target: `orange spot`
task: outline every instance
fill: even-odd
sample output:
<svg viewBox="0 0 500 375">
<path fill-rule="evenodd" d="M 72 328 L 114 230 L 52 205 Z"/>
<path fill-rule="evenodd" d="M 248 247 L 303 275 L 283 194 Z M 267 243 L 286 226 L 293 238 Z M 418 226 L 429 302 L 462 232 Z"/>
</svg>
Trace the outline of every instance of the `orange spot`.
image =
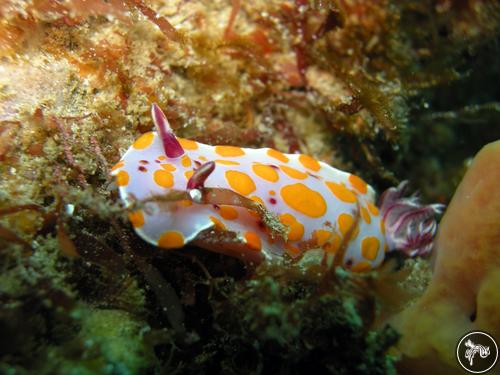
<svg viewBox="0 0 500 375">
<path fill-rule="evenodd" d="M 160 164 L 160 166 L 164 169 L 169 172 L 172 172 L 176 170 L 176 167 L 173 165 L 169 163 L 167 164 Z"/>
<path fill-rule="evenodd" d="M 194 150 L 198 149 L 199 146 L 198 145 L 195 141 L 183 138 L 177 138 L 177 139 L 181 145 L 184 150 Z"/>
<path fill-rule="evenodd" d="M 349 231 L 353 225 L 354 223 L 354 217 L 349 214 L 344 213 L 339 215 L 338 219 L 338 223 L 339 229 L 343 236 L 345 236 Z"/>
<path fill-rule="evenodd" d="M 286 166 L 280 166 L 280 169 L 286 174 L 290 177 L 297 179 L 305 179 L 309 176 L 307 174 L 300 171 L 296 169 Z"/>
<path fill-rule="evenodd" d="M 261 164 L 254 164 L 252 167 L 253 172 L 258 176 L 263 179 L 270 182 L 277 182 L 279 178 L 279 176 L 275 169 L 267 165 Z"/>
<path fill-rule="evenodd" d="M 256 196 L 252 196 L 249 198 L 256 202 L 261 204 L 261 205 L 265 206 L 264 202 L 260 197 Z"/>
<path fill-rule="evenodd" d="M 245 233 L 245 239 L 249 248 L 253 250 L 260 251 L 262 247 L 261 240 L 258 234 L 250 231 Z"/>
<path fill-rule="evenodd" d="M 224 160 L 218 159 L 219 160 L 215 160 L 216 165 L 217 164 L 224 165 L 240 165 L 240 163 L 233 161 L 228 160 Z"/>
<path fill-rule="evenodd" d="M 187 199 L 185 200 L 181 200 L 177 202 L 177 205 L 181 207 L 188 207 L 192 205 L 194 203 L 191 200 Z"/>
<path fill-rule="evenodd" d="M 369 271 L 371 268 L 370 262 L 362 261 L 353 266 L 351 269 L 354 272 L 362 272 Z"/>
<path fill-rule="evenodd" d="M 256 190 L 256 186 L 253 180 L 247 174 L 237 171 L 231 170 L 227 170 L 225 174 L 226 179 L 233 190 L 243 195 L 247 195 L 251 193 Z"/>
<path fill-rule="evenodd" d="M 199 156 L 199 159 L 203 161 L 207 161 L 207 158 L 204 156 Z"/>
<path fill-rule="evenodd" d="M 245 152 L 240 147 L 230 146 L 216 146 L 215 148 L 215 152 L 221 156 L 226 157 L 236 157 L 240 156 L 245 155 Z"/>
<path fill-rule="evenodd" d="M 209 216 L 210 220 L 214 223 L 217 230 L 224 231 L 227 229 L 224 223 L 215 217 L 213 216 Z"/>
<path fill-rule="evenodd" d="M 260 216 L 256 211 L 249 209 L 247 209 L 247 212 L 253 217 L 260 220 Z"/>
<path fill-rule="evenodd" d="M 162 169 L 160 170 L 156 170 L 154 173 L 153 177 L 156 184 L 162 187 L 167 188 L 172 187 L 174 183 L 173 175 L 169 172 Z"/>
<path fill-rule="evenodd" d="M 141 210 L 136 210 L 138 211 L 130 212 L 128 215 L 128 217 L 134 228 L 139 228 L 143 226 L 145 222 L 144 216 Z"/>
<path fill-rule="evenodd" d="M 166 159 L 166 156 L 162 155 L 160 156 L 158 156 L 157 159 L 161 161 Z"/>
<path fill-rule="evenodd" d="M 318 171 L 320 168 L 321 167 L 318 161 L 307 155 L 302 154 L 302 155 L 299 156 L 299 160 L 303 166 L 314 171 Z"/>
<path fill-rule="evenodd" d="M 301 254 L 301 250 L 297 247 L 289 243 L 286 243 L 285 246 L 285 250 L 288 255 L 293 258 L 294 258 L 300 255 Z"/>
<path fill-rule="evenodd" d="M 236 209 L 230 206 L 221 206 L 220 209 L 219 213 L 224 219 L 229 220 L 233 220 L 237 218 L 238 217 L 238 213 Z"/>
<path fill-rule="evenodd" d="M 158 245 L 159 247 L 168 249 L 175 248 L 179 248 L 184 246 L 184 239 L 183 234 L 177 231 L 165 231 L 160 237 L 158 241 Z"/>
<path fill-rule="evenodd" d="M 359 235 L 360 230 L 360 226 L 358 225 L 356 225 L 356 226 L 352 232 L 351 238 L 354 239 Z"/>
<path fill-rule="evenodd" d="M 373 214 L 371 215 L 378 216 L 379 214 L 379 210 L 375 205 L 370 202 L 367 202 L 367 204 L 368 210 Z"/>
<path fill-rule="evenodd" d="M 287 213 L 286 214 L 282 214 L 279 218 L 282 224 L 287 225 L 290 229 L 288 233 L 288 240 L 293 241 L 297 241 L 301 239 L 303 235 L 304 231 L 304 225 L 298 221 L 296 219 L 293 215 Z"/>
<path fill-rule="evenodd" d="M 113 171 L 124 166 L 124 161 L 120 161 L 114 165 L 111 169 L 111 171 Z"/>
<path fill-rule="evenodd" d="M 122 170 L 118 172 L 116 176 L 116 182 L 118 186 L 124 186 L 128 185 L 129 181 L 129 175 L 126 171 Z"/>
<path fill-rule="evenodd" d="M 331 182 L 326 182 L 327 187 L 331 190 L 334 195 L 340 200 L 347 203 L 355 203 L 357 200 L 356 196 L 353 192 L 348 189 L 343 185 L 337 183 Z"/>
<path fill-rule="evenodd" d="M 375 260 L 378 254 L 379 249 L 380 245 L 380 241 L 375 237 L 370 236 L 363 239 L 361 245 L 361 250 L 363 257 L 371 261 Z"/>
<path fill-rule="evenodd" d="M 380 220 L 380 229 L 382 234 L 385 235 L 385 224 L 383 220 Z"/>
<path fill-rule="evenodd" d="M 336 253 L 339 248 L 341 244 L 341 239 L 339 235 L 334 233 L 332 233 L 329 243 L 327 243 L 324 247 L 325 251 L 332 253 Z"/>
<path fill-rule="evenodd" d="M 369 224 L 371 223 L 371 218 L 369 214 L 367 209 L 365 207 L 361 207 L 361 215 L 366 223 Z"/>
<path fill-rule="evenodd" d="M 274 190 L 269 190 L 269 192 L 268 193 L 273 196 L 277 193 L 274 191 Z"/>
<path fill-rule="evenodd" d="M 184 174 L 187 180 L 189 180 L 192 176 L 194 173 L 194 171 L 192 170 L 188 171 L 187 170 Z"/>
<path fill-rule="evenodd" d="M 138 149 L 144 149 L 151 145 L 154 139 L 154 134 L 151 132 L 149 132 L 144 134 L 136 140 L 133 144 L 133 148 Z"/>
<path fill-rule="evenodd" d="M 367 190 L 367 183 L 363 180 L 357 176 L 351 174 L 348 178 L 349 181 L 354 188 L 362 194 L 366 194 Z"/>
<path fill-rule="evenodd" d="M 316 218 L 324 215 L 327 208 L 326 202 L 320 193 L 309 188 L 301 183 L 296 183 L 298 184 L 287 185 L 282 188 L 280 192 L 282 198 L 287 205 L 299 212 L 310 217 Z"/>
<path fill-rule="evenodd" d="M 315 230 L 313 233 L 313 238 L 316 240 L 317 246 L 321 247 L 328 242 L 332 234 L 330 231 L 319 229 L 320 230 Z"/>
<path fill-rule="evenodd" d="M 191 159 L 186 155 L 182 157 L 181 162 L 181 163 L 183 167 L 187 167 L 191 166 Z"/>
<path fill-rule="evenodd" d="M 270 149 L 267 151 L 267 155 L 284 163 L 287 163 L 289 160 L 289 158 L 284 154 L 274 149 Z"/>
</svg>

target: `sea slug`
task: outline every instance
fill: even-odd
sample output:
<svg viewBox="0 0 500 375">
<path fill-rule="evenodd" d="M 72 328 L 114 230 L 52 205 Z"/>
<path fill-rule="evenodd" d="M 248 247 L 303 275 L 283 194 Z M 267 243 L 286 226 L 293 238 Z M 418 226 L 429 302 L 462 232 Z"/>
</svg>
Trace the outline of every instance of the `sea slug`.
<svg viewBox="0 0 500 375">
<path fill-rule="evenodd" d="M 223 145 L 212 146 L 175 136 L 160 108 L 153 103 L 152 116 L 158 131 L 145 133 L 137 139 L 112 170 L 122 198 L 130 211 L 130 221 L 141 238 L 152 244 L 165 249 L 180 248 L 192 241 L 199 246 L 235 256 L 251 262 L 287 257 L 298 259 L 308 251 L 321 249 L 323 261 L 359 271 L 369 270 L 381 264 L 387 252 L 398 248 L 412 255 L 429 252 L 436 229 L 435 214 L 441 211 L 441 205 L 422 206 L 415 196 L 403 198 L 406 183 L 391 189 L 382 195 L 380 208 L 375 205 L 375 193 L 372 187 L 355 175 L 341 171 L 304 154 L 285 154 L 270 148 L 254 149 Z"/>
</svg>

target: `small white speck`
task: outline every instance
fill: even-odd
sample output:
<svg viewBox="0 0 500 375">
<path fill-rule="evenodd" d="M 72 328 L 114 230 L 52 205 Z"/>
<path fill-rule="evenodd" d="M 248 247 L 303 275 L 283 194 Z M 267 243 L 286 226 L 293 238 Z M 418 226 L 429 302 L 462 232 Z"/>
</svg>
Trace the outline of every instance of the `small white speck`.
<svg viewBox="0 0 500 375">
<path fill-rule="evenodd" d="M 196 203 L 201 203 L 202 199 L 202 194 L 200 190 L 198 189 L 192 189 L 188 191 L 188 194 L 192 201 Z"/>
<path fill-rule="evenodd" d="M 69 216 L 72 216 L 74 212 L 75 206 L 72 204 L 67 204 L 65 207 L 66 214 Z"/>
</svg>

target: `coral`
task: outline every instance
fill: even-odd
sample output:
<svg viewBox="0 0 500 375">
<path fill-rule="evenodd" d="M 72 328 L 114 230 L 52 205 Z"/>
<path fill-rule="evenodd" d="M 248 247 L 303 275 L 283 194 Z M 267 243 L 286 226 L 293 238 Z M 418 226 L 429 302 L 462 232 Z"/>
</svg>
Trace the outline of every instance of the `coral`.
<svg viewBox="0 0 500 375">
<path fill-rule="evenodd" d="M 460 372 L 455 359 L 455 346 L 462 335 L 473 330 L 483 330 L 498 338 L 500 334 L 500 324 L 498 312 L 500 308 L 498 287 L 500 280 L 500 225 L 500 192 L 497 185 L 500 177 L 500 140 L 485 146 L 476 156 L 459 186 L 442 220 L 435 245 L 437 254 L 434 275 L 425 293 L 414 305 L 397 317 L 397 326 L 403 334 L 399 347 L 404 354 L 411 358 L 431 357 L 436 354 L 438 359 Z M 431 368 L 435 365 L 430 361 Z"/>
</svg>

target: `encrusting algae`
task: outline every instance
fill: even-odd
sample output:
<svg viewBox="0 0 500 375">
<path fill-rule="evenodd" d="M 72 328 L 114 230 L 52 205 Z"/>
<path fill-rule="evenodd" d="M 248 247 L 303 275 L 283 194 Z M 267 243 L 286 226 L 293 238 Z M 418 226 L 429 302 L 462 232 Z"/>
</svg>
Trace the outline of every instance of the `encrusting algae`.
<svg viewBox="0 0 500 375">
<path fill-rule="evenodd" d="M 339 267 L 325 267 L 310 248 L 296 263 L 292 256 L 279 264 L 245 264 L 236 259 L 195 247 L 210 244 L 216 247 L 226 237 L 212 228 L 181 251 L 164 251 L 136 236 L 109 173 L 135 139 L 154 130 L 149 106 L 159 103 L 177 136 L 204 144 L 273 149 L 283 155 L 301 154 L 362 177 L 377 191 L 400 185 L 387 198 L 399 197 L 406 179 L 423 193 L 421 202 L 448 202 L 471 157 L 481 145 L 500 138 L 496 124 L 500 120 L 497 88 L 499 65 L 496 41 L 500 27 L 499 5 L 496 0 L 436 1 L 301 0 L 265 1 L 99 0 L 35 1 L 8 0 L 0 2 L 0 327 L 0 373 L 80 373 L 84 374 L 181 373 L 282 373 L 385 374 L 429 364 L 449 369 L 453 359 L 447 349 L 463 323 L 465 329 L 482 328 L 498 335 L 498 322 L 484 312 L 496 308 L 497 262 L 485 262 L 496 238 L 491 233 L 478 245 L 484 258 L 474 258 L 446 234 L 464 219 L 470 229 L 494 217 L 494 204 L 463 218 L 456 206 L 462 190 L 451 205 L 439 236 L 435 276 L 431 274 L 429 256 L 411 259 L 415 237 L 401 235 L 394 245 L 407 251 L 389 252 L 378 269 L 358 274 Z M 294 221 L 288 215 L 281 221 L 257 203 L 240 199 L 239 204 L 253 208 L 278 239 Z M 412 338 L 405 319 L 414 319 L 440 336 Z M 456 260 L 456 271 L 470 260 L 477 265 L 475 272 L 464 276 L 442 267 Z M 198 191 L 213 172 L 210 165 L 195 175 L 191 185 Z M 449 278 L 463 287 L 455 298 L 439 296 L 450 288 Z M 488 146 L 480 155 L 496 155 L 497 146 Z M 436 315 L 426 315 L 421 308 L 432 303 Z M 443 256 L 453 250 L 462 255 L 454 260 Z M 437 327 L 435 318 L 442 316 L 447 322 Z M 397 219 L 387 227 L 399 228 Z M 420 297 L 431 279 L 431 287 Z"/>
</svg>

